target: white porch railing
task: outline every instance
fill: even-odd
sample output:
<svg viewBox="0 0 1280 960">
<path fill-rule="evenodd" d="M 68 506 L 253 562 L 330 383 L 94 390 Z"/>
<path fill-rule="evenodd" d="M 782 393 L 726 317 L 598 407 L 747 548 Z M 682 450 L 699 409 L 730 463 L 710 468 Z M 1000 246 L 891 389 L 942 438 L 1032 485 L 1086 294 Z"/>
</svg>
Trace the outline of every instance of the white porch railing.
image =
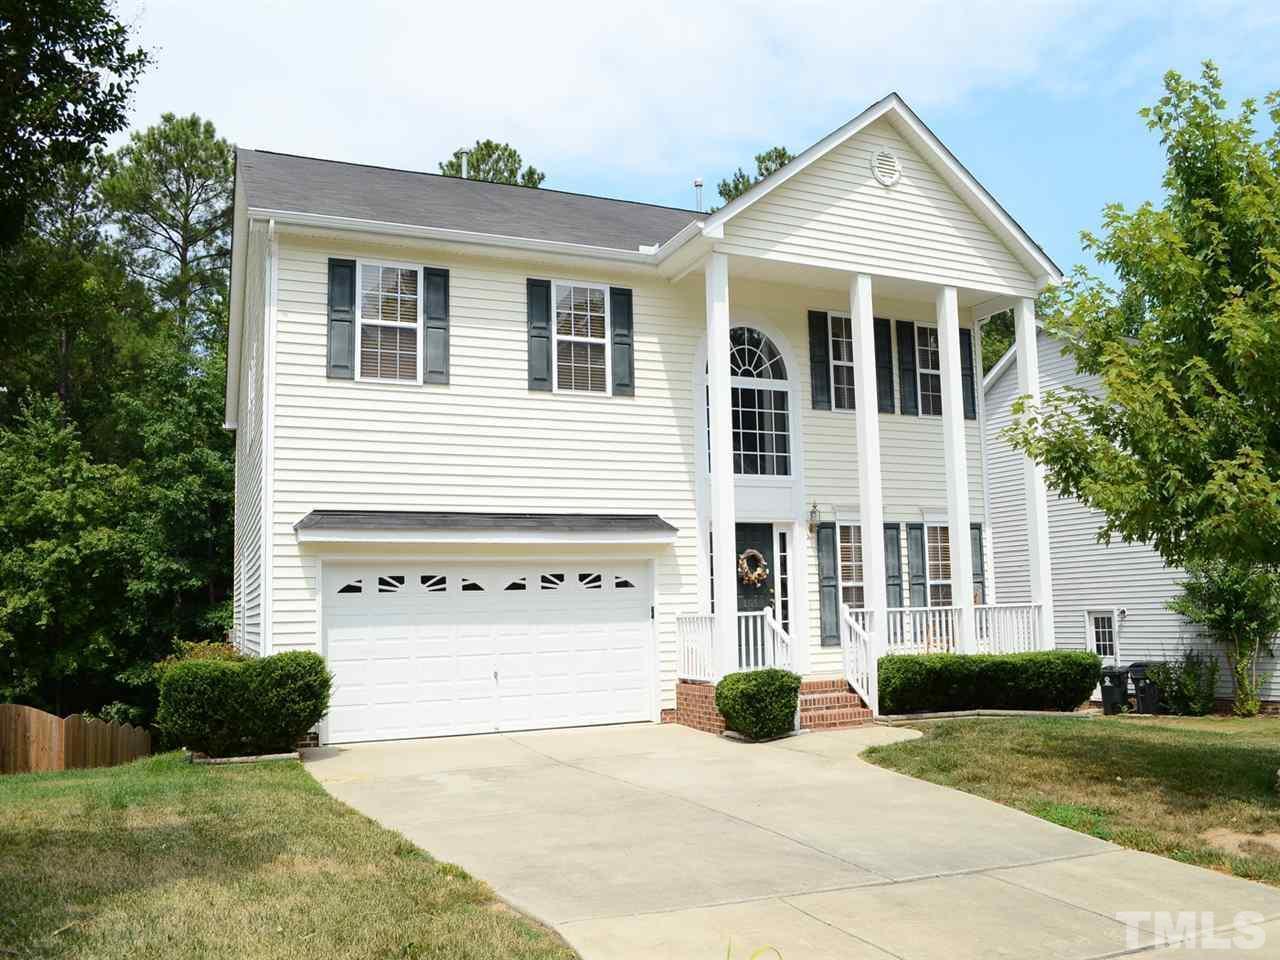
<svg viewBox="0 0 1280 960">
<path fill-rule="evenodd" d="M 886 653 L 892 655 L 911 655 L 933 653 L 953 653 L 960 652 L 957 645 L 959 609 L 951 605 L 922 608 L 891 608 L 887 610 L 886 635 Z"/>
<path fill-rule="evenodd" d="M 677 616 L 676 622 L 679 647 L 679 676 L 683 679 L 698 681 L 714 682 L 718 679 L 714 651 L 714 615 Z"/>
<path fill-rule="evenodd" d="M 999 654 L 1036 651 L 1040 649 L 1040 604 L 996 604 L 975 606 L 975 628 L 977 652 Z"/>
<path fill-rule="evenodd" d="M 738 612 L 737 617 L 738 659 L 739 668 L 744 671 L 764 669 L 774 667 L 789 669 L 792 662 L 789 637 L 775 618 L 771 609 L 752 612 Z"/>
<path fill-rule="evenodd" d="M 863 699 L 874 715 L 878 715 L 878 653 L 874 647 L 874 641 L 869 628 L 873 620 L 869 610 L 852 610 L 842 603 L 840 610 L 840 637 L 845 681 Z"/>
</svg>

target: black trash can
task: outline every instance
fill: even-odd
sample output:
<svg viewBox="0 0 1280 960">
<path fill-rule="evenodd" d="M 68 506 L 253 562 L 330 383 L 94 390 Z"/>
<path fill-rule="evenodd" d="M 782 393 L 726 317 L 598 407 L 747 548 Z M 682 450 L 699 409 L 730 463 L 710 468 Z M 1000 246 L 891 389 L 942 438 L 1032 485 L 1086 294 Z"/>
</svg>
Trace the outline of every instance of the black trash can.
<svg viewBox="0 0 1280 960">
<path fill-rule="evenodd" d="M 1129 677 L 1134 686 L 1135 696 L 1135 712 L 1142 714 L 1154 714 L 1158 713 L 1160 696 L 1158 687 L 1148 673 L 1148 664 L 1144 662 L 1131 663 L 1128 669 Z"/>
<path fill-rule="evenodd" d="M 1103 666 L 1100 685 L 1104 714 L 1109 716 L 1121 713 L 1128 707 L 1128 672 L 1125 668 L 1117 666 Z"/>
</svg>

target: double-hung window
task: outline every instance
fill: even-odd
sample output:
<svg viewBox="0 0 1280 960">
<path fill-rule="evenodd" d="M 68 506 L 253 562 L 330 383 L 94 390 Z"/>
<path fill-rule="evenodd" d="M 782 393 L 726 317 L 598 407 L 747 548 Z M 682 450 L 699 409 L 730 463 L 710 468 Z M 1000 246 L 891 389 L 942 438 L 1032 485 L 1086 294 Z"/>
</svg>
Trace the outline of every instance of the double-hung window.
<svg viewBox="0 0 1280 960">
<path fill-rule="evenodd" d="M 851 317 L 829 313 L 830 347 L 830 355 L 833 408 L 839 410 L 853 410 L 855 406 L 854 360 L 852 324 Z"/>
<path fill-rule="evenodd" d="M 1091 611 L 1088 616 L 1093 651 L 1100 657 L 1114 660 L 1117 655 L 1115 620 L 1114 613 L 1110 611 Z"/>
<path fill-rule="evenodd" d="M 357 311 L 359 327 L 356 376 L 362 379 L 421 382 L 421 345 L 422 317 L 420 292 L 422 279 L 420 267 L 389 263 L 360 261 Z"/>
<path fill-rule="evenodd" d="M 839 525 L 839 576 L 841 603 L 853 609 L 865 608 L 864 571 L 862 541 L 860 525 Z"/>
<path fill-rule="evenodd" d="M 917 326 L 916 330 L 919 395 L 919 408 L 922 415 L 941 415 L 943 402 L 940 363 L 940 346 L 938 329 L 931 327 Z"/>
<path fill-rule="evenodd" d="M 950 528 L 947 524 L 927 525 L 926 534 L 927 555 L 926 574 L 928 589 L 928 602 L 930 606 L 949 606 L 952 602 Z"/>
<path fill-rule="evenodd" d="M 553 283 L 555 368 L 555 390 L 608 394 L 610 390 L 609 363 L 609 295 L 607 286 L 593 284 L 561 282 Z"/>
</svg>

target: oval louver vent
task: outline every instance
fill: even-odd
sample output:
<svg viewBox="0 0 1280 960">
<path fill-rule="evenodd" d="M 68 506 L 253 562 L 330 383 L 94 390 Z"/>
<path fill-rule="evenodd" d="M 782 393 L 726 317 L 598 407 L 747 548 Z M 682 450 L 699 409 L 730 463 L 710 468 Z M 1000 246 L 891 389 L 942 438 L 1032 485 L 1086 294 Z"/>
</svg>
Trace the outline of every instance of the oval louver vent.
<svg viewBox="0 0 1280 960">
<path fill-rule="evenodd" d="M 886 150 L 881 150 L 874 154 L 871 160 L 871 167 L 873 174 L 878 182 L 887 187 L 894 186 L 901 178 L 901 166 L 897 157 L 892 153 Z"/>
</svg>

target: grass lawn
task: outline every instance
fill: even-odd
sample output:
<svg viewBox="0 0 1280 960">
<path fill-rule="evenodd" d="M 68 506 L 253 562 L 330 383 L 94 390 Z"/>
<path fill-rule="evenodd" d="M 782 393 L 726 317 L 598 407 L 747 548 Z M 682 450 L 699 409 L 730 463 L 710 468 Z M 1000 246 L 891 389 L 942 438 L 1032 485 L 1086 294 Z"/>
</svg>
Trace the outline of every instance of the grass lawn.
<svg viewBox="0 0 1280 960">
<path fill-rule="evenodd" d="M 1004 803 L 1073 829 L 1126 846 L 1280 886 L 1280 797 L 1274 786 L 1280 762 L 1280 719 L 1188 718 L 1063 718 L 969 719 L 917 724 L 923 739 L 873 748 L 863 757 L 882 766 Z"/>
<path fill-rule="evenodd" d="M 170 753 L 113 769 L 0 777 L 0 958 L 247 958 L 543 958 L 563 960 L 576 956 L 556 935 L 498 902 L 488 888 L 455 866 L 432 859 L 403 839 L 329 797 L 296 761 L 217 767 L 189 765 Z"/>
</svg>

